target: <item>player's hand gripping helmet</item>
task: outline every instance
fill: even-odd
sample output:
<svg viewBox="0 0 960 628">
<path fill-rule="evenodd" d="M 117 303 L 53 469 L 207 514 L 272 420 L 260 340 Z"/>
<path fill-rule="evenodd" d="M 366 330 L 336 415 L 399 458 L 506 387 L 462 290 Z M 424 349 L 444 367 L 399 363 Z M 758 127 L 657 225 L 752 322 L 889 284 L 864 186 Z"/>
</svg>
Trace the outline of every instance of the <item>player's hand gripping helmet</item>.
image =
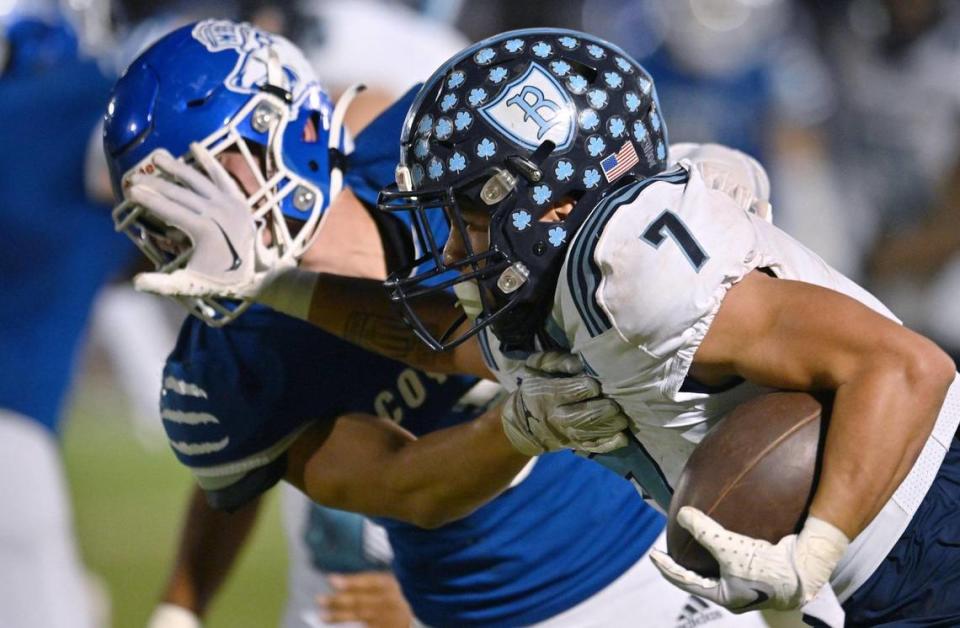
<svg viewBox="0 0 960 628">
<path fill-rule="evenodd" d="M 245 191 L 257 227 L 256 254 L 258 267 L 270 268 L 285 263 L 294 263 L 311 246 L 329 202 L 339 193 L 343 178 L 338 164 L 344 106 L 334 109 L 303 54 L 287 40 L 245 24 L 219 20 L 208 20 L 177 29 L 157 41 L 133 62 L 115 86 L 104 121 L 104 144 L 115 194 L 120 198 L 128 177 L 138 171 L 155 172 L 151 159 L 160 151 L 190 162 L 189 145 L 196 142 L 215 156 L 230 150 L 241 156 L 258 189 Z M 163 273 L 184 267 L 194 250 L 189 237 L 142 206 L 125 201 L 113 209 L 114 222 Z M 244 311 L 250 302 L 211 298 L 181 300 L 191 312 L 213 325 L 224 325 Z"/>
<path fill-rule="evenodd" d="M 381 209 L 415 211 L 415 225 L 426 225 L 426 209 L 445 207 L 453 231 L 461 235 L 467 254 L 459 260 L 444 259 L 443 246 L 427 228 L 418 228 L 422 256 L 407 269 L 392 275 L 386 283 L 393 299 L 403 305 L 407 319 L 425 342 L 437 350 L 452 347 L 489 324 L 506 349 L 529 349 L 546 316 L 567 245 L 598 201 L 625 183 L 657 173 L 666 168 L 667 140 L 652 81 L 644 69 L 618 47 L 587 34 L 567 30 L 539 28 L 503 33 L 467 48 L 442 66 L 424 85 L 405 120 L 396 184 L 381 194 Z M 443 334 L 433 334 L 416 314 L 416 298 L 452 287 L 463 302 L 473 301 L 477 316 L 467 332 L 454 336 L 463 318 Z M 490 212 L 489 251 L 472 251 L 462 212 L 466 209 Z M 562 221 L 540 221 L 551 208 L 570 200 L 577 205 Z"/>
</svg>

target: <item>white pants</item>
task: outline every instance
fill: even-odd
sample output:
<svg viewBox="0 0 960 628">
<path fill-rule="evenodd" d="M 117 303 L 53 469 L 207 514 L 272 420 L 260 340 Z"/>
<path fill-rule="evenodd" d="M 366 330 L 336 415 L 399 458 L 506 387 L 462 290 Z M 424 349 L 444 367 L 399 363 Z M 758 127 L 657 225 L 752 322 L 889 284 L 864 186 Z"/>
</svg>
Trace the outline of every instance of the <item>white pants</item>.
<svg viewBox="0 0 960 628">
<path fill-rule="evenodd" d="M 735 615 L 718 606 L 695 597 L 672 585 L 660 575 L 649 558 L 648 551 L 634 565 L 606 587 L 577 605 L 534 626 L 538 628 L 666 628 L 762 628 L 768 626 L 767 616 L 757 612 Z M 770 624 L 778 627 L 801 626 L 799 613 L 792 613 L 783 618 L 778 617 Z M 666 551 L 665 532 L 655 542 L 654 547 Z M 427 628 L 423 623 L 414 622 L 415 628 Z"/>
<path fill-rule="evenodd" d="M 633 566 L 605 588 L 581 603 L 545 621 L 535 624 L 539 628 L 633 628 L 640 626 L 651 628 L 689 628 L 705 626 L 709 628 L 734 627 L 742 628 L 766 626 L 759 612 L 735 615 L 720 607 L 695 597 L 670 584 L 654 567 L 647 552 Z M 659 549 L 666 549 L 665 533 L 662 533 L 653 546 Z"/>
<path fill-rule="evenodd" d="M 73 533 L 69 500 L 57 443 L 46 429 L 26 417 L 0 409 L 0 625 L 4 628 L 93 628 L 94 623 L 85 572 L 80 562 Z"/>
</svg>

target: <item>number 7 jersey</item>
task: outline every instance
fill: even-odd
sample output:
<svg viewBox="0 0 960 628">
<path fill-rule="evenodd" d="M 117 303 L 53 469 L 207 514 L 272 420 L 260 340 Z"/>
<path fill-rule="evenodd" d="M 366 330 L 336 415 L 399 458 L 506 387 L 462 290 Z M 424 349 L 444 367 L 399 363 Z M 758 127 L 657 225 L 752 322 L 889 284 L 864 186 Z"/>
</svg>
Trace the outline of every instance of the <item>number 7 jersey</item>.
<svg viewBox="0 0 960 628">
<path fill-rule="evenodd" d="M 840 292 L 895 320 L 894 315 L 873 296 L 822 261 L 817 255 L 771 224 L 743 210 L 726 193 L 711 188 L 691 164 L 682 160 L 676 170 L 619 189 L 595 207 L 572 242 L 560 274 L 546 331 L 555 342 L 580 357 L 586 371 L 600 380 L 604 394 L 618 402 L 630 419 L 633 437 L 629 446 L 594 458 L 633 481 L 644 494 L 666 510 L 675 484 L 689 456 L 709 429 L 739 403 L 764 392 L 763 388 L 739 379 L 719 388 L 706 387 L 689 377 L 690 365 L 729 288 L 757 268 L 781 278 L 803 281 Z M 841 600 L 866 579 L 903 531 L 933 479 L 960 420 L 960 412 L 942 411 L 927 447 L 881 515 L 855 540 L 832 581 Z M 516 385 L 516 364 L 490 346 L 503 385 Z M 948 401 L 960 394 L 955 384 Z"/>
<path fill-rule="evenodd" d="M 779 277 L 802 280 L 847 294 L 890 318 L 894 316 L 872 296 L 823 262 L 820 258 L 775 227 L 741 209 L 727 194 L 708 187 L 697 169 L 682 164 L 678 169 L 618 190 L 597 206 L 572 242 L 558 282 L 550 326 L 559 341 L 581 357 L 587 371 L 596 374 L 606 394 L 617 401 L 631 419 L 634 434 L 650 456 L 667 487 L 674 485 L 689 455 L 708 429 L 735 405 L 763 391 L 758 387 L 738 379 L 723 388 L 708 388 L 687 377 L 695 353 L 706 334 L 728 289 L 752 270 L 763 268 Z M 655 480 L 639 478 L 655 498 L 659 497 Z"/>
</svg>

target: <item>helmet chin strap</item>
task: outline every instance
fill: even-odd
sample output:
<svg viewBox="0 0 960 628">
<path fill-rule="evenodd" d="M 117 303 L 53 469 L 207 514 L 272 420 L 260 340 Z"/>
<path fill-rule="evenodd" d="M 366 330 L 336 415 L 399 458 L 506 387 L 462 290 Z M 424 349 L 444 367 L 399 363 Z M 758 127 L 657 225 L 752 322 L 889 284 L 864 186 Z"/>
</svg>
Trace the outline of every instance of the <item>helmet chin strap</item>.
<svg viewBox="0 0 960 628">
<path fill-rule="evenodd" d="M 357 83 L 348 87 L 335 105 L 332 117 L 328 148 L 332 151 L 339 151 L 343 130 L 343 122 L 347 109 L 358 94 L 367 88 L 363 83 Z M 331 170 L 330 197 L 331 203 L 341 190 L 343 182 L 343 172 L 340 163 L 335 161 L 332 165 Z"/>
<path fill-rule="evenodd" d="M 272 45 L 267 48 L 267 64 L 266 68 L 267 72 L 266 82 L 270 85 L 285 90 L 287 89 L 283 67 L 277 51 Z"/>
<path fill-rule="evenodd" d="M 347 109 L 358 94 L 367 88 L 363 83 L 357 83 L 348 87 L 341 96 L 334 108 L 330 124 L 328 150 L 331 156 L 339 153 L 344 126 L 343 122 Z M 333 204 L 343 188 L 343 179 L 342 160 L 331 158 L 329 194 L 329 206 Z M 315 242 L 321 230 L 317 228 L 304 246 L 304 250 L 309 249 Z"/>
</svg>

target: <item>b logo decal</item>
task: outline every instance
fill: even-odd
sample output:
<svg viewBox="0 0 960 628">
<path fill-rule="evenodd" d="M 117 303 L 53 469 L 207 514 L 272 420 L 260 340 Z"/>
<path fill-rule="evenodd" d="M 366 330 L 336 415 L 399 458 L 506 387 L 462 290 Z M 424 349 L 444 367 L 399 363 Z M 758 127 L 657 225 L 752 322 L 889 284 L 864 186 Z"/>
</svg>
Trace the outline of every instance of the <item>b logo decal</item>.
<svg viewBox="0 0 960 628">
<path fill-rule="evenodd" d="M 528 149 L 535 149 L 545 140 L 553 141 L 559 150 L 565 150 L 573 140 L 575 128 L 574 105 L 567 93 L 550 73 L 536 63 L 532 63 L 528 71 L 506 86 L 497 98 L 479 109 L 480 114 L 503 133 L 505 137 Z"/>
</svg>

